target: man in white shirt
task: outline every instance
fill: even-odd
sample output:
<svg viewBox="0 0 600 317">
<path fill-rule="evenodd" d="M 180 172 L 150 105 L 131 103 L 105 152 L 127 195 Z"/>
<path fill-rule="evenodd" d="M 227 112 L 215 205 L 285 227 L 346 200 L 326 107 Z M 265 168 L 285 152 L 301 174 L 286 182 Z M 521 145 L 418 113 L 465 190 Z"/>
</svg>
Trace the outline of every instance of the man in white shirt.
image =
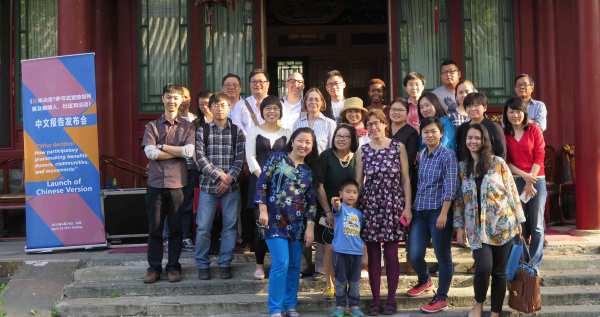
<svg viewBox="0 0 600 317">
<path fill-rule="evenodd" d="M 460 80 L 461 76 L 461 72 L 456 62 L 450 60 L 446 60 L 441 63 L 440 69 L 440 77 L 442 85 L 438 87 L 432 91 L 438 98 L 440 102 L 445 109 L 449 114 L 456 111 L 457 106 L 455 98 L 455 90 Z"/>
<path fill-rule="evenodd" d="M 257 68 L 252 71 L 249 76 L 250 82 L 251 96 L 244 98 L 237 102 L 232 111 L 231 118 L 234 124 L 235 124 L 247 135 L 250 130 L 254 127 L 263 124 L 264 121 L 260 113 L 260 108 L 259 106 L 263 99 L 268 95 L 269 83 L 267 71 Z"/>
<path fill-rule="evenodd" d="M 327 73 L 326 90 L 330 97 L 331 103 L 331 114 L 325 114 L 328 115 L 332 115 L 332 117 L 336 122 L 340 122 L 340 114 L 342 109 L 344 105 L 344 89 L 346 88 L 346 84 L 344 80 L 340 71 L 336 70 L 332 70 Z"/>
<path fill-rule="evenodd" d="M 302 95 L 304 87 L 304 79 L 301 73 L 297 72 L 290 73 L 286 81 L 287 94 L 288 95 L 282 98 L 283 110 L 281 120 L 281 126 L 287 129 L 292 129 L 294 123 L 299 117 L 302 107 L 303 102 L 302 99 Z"/>
<path fill-rule="evenodd" d="M 232 73 L 228 73 L 223 77 L 222 82 L 222 92 L 227 96 L 229 100 L 229 104 L 235 106 L 240 99 L 241 89 L 241 78 L 237 75 Z M 232 108 L 230 112 L 230 117 L 233 112 L 235 108 Z M 208 102 L 208 97 L 207 100 Z"/>
</svg>

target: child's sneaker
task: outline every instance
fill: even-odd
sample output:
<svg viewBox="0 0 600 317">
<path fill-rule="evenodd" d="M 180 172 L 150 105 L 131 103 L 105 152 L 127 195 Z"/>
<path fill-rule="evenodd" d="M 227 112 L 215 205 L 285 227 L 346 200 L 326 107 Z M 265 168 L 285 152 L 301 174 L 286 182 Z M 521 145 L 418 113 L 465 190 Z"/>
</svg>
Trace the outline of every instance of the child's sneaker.
<svg viewBox="0 0 600 317">
<path fill-rule="evenodd" d="M 338 307 L 335 308 L 330 315 L 332 317 L 344 317 L 345 315 L 345 311 L 343 307 L 338 306 Z"/>
<path fill-rule="evenodd" d="M 354 317 L 364 317 L 365 315 L 360 308 L 361 307 L 355 306 L 353 307 L 351 307 L 351 316 Z"/>
</svg>

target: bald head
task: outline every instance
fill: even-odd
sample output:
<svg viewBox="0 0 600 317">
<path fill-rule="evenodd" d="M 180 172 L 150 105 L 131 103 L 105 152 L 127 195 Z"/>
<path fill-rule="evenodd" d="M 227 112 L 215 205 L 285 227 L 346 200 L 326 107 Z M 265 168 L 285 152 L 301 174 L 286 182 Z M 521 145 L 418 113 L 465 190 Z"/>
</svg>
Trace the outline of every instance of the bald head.
<svg viewBox="0 0 600 317">
<path fill-rule="evenodd" d="M 289 74 L 287 79 L 286 82 L 286 86 L 288 93 L 289 96 L 299 97 L 301 94 L 304 88 L 304 79 L 302 74 L 298 72 L 294 72 Z"/>
</svg>

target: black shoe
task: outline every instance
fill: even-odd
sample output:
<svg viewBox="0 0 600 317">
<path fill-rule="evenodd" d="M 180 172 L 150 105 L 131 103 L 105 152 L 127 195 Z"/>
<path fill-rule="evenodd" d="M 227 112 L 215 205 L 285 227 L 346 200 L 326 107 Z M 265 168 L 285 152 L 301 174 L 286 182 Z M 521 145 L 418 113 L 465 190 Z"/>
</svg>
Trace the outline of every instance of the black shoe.
<svg viewBox="0 0 600 317">
<path fill-rule="evenodd" d="M 210 280 L 211 278 L 210 274 L 210 270 L 207 268 L 205 269 L 198 269 L 198 278 L 201 280 Z"/>
<path fill-rule="evenodd" d="M 223 279 L 230 279 L 232 278 L 231 267 L 221 267 L 220 270 L 220 278 Z"/>
</svg>

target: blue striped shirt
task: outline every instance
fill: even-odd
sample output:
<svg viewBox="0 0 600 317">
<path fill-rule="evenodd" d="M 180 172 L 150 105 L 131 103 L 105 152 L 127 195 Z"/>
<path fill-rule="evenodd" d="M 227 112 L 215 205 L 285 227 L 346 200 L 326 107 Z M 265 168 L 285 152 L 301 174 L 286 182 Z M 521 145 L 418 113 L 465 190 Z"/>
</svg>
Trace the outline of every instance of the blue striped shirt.
<svg viewBox="0 0 600 317">
<path fill-rule="evenodd" d="M 545 105 L 542 101 L 531 99 L 530 100 L 527 107 L 528 117 L 529 120 L 534 122 L 540 127 L 542 131 L 545 131 L 547 127 L 547 110 Z"/>
<path fill-rule="evenodd" d="M 320 113 L 318 117 L 315 120 L 312 127 L 311 127 L 315 134 L 319 154 L 327 149 L 332 147 L 332 144 L 331 144 L 335 130 L 337 125 L 335 121 L 331 119 Z M 293 132 L 299 128 L 304 127 L 309 127 L 308 116 L 306 112 L 302 112 L 299 117 L 297 121 L 293 124 Z"/>
<path fill-rule="evenodd" d="M 426 147 L 420 154 L 417 192 L 415 200 L 414 209 L 418 211 L 424 210 L 440 209 L 444 201 L 451 201 L 454 199 L 457 189 L 458 174 L 456 157 L 454 152 L 441 145 L 429 153 Z"/>
</svg>

